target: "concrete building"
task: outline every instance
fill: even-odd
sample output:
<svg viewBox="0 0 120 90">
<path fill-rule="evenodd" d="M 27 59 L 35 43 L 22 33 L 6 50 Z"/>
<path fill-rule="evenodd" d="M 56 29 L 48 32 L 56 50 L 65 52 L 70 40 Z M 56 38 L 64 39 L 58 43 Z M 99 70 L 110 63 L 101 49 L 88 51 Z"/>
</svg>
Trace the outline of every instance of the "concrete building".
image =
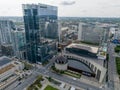
<svg viewBox="0 0 120 90">
<path fill-rule="evenodd" d="M 20 59 L 25 59 L 25 31 L 23 30 L 21 31 L 16 30 L 12 31 L 12 42 L 14 53 L 15 56 Z"/>
<path fill-rule="evenodd" d="M 103 64 L 104 61 L 95 59 L 92 59 L 85 57 L 80 56 L 75 54 L 69 53 L 61 53 L 63 54 L 56 57 L 55 58 L 55 64 L 54 64 L 56 69 L 59 70 L 64 70 L 62 71 L 67 70 L 69 70 L 76 73 L 81 73 L 83 75 L 95 78 L 99 83 L 104 83 L 106 79 L 106 74 L 107 70 L 104 66 L 104 62 Z M 83 66 L 84 64 L 84 68 L 80 67 L 82 68 L 78 68 L 74 66 L 76 62 L 77 63 L 78 63 L 81 62 L 81 64 L 78 64 Z M 73 64 L 72 66 L 69 62 L 71 62 L 72 59 L 72 63 Z M 75 62 L 74 64 L 74 61 L 77 61 Z M 86 68 L 87 66 L 87 70 Z"/>
<path fill-rule="evenodd" d="M 59 42 L 61 42 L 61 27 L 62 27 L 60 22 L 58 22 L 58 32 Z"/>
<path fill-rule="evenodd" d="M 79 23 L 78 26 L 78 40 L 82 41 L 82 23 Z"/>
<path fill-rule="evenodd" d="M 64 48 L 64 52 L 68 52 L 72 53 L 86 57 L 93 58 L 97 58 L 98 48 L 98 47 L 88 45 L 84 44 L 71 43 L 71 44 L 67 46 Z"/>
<path fill-rule="evenodd" d="M 0 44 L 11 44 L 12 42 L 12 37 L 11 32 L 14 28 L 14 25 L 12 21 L 2 20 L 0 20 Z"/>
<path fill-rule="evenodd" d="M 81 41 L 93 43 L 100 43 L 101 38 L 104 34 L 102 33 L 104 33 L 104 29 L 99 25 L 95 24 L 89 24 L 83 23 L 79 23 L 78 28 L 78 40 Z"/>
<path fill-rule="evenodd" d="M 63 27 L 59 30 L 61 31 L 60 36 L 60 40 L 61 42 L 66 41 L 67 37 L 66 38 L 67 34 L 67 33 L 69 29 L 68 27 Z"/>
<path fill-rule="evenodd" d="M 73 43 L 69 45 L 68 45 L 65 49 L 63 54 L 65 58 L 66 57 L 69 61 L 69 59 L 71 60 L 75 60 L 79 61 L 83 63 L 90 68 L 91 71 L 92 69 L 92 74 L 91 72 L 89 73 L 84 71 L 84 68 L 82 74 L 89 76 L 93 76 L 94 77 L 101 83 L 103 83 L 106 77 L 106 74 L 107 70 L 104 66 L 104 62 L 105 58 L 103 58 L 103 56 L 100 57 L 100 55 L 97 54 L 99 54 L 99 50 L 98 52 L 99 48 L 98 47 L 90 46 L 82 44 L 79 44 Z M 103 60 L 99 60 L 99 57 L 100 59 L 101 59 L 102 58 Z M 104 55 L 105 57 L 107 56 L 105 55 Z"/>
<path fill-rule="evenodd" d="M 118 28 L 114 28 L 114 32 L 113 35 L 114 35 L 113 39 L 115 39 L 120 40 L 120 29 Z"/>
<path fill-rule="evenodd" d="M 60 30 L 59 41 L 62 42 L 66 42 L 70 40 L 72 41 L 77 39 L 77 33 L 76 35 L 77 31 L 76 29 L 74 30 L 75 29 L 70 29 L 70 28 L 66 26 L 67 27 L 61 27 Z"/>
<path fill-rule="evenodd" d="M 8 78 L 12 77 L 16 75 L 15 72 L 16 70 L 20 71 L 18 70 L 23 70 L 24 66 L 25 65 L 18 61 L 13 61 L 9 58 L 5 56 L 2 57 L 0 57 L 0 83 L 5 80 L 10 79 Z"/>
<path fill-rule="evenodd" d="M 68 65 L 68 61 L 66 57 L 65 59 L 65 57 L 61 55 L 57 57 L 55 61 L 55 68 L 58 70 L 67 70 Z"/>
<path fill-rule="evenodd" d="M 26 43 L 26 47 L 27 59 L 31 62 L 35 63 L 36 62 L 42 62 L 44 61 L 43 58 L 41 50 L 43 45 L 41 39 L 42 39 L 46 40 L 46 38 L 53 39 L 58 39 L 58 27 L 57 20 L 58 22 L 57 12 L 57 7 L 43 4 L 23 4 L 23 8 L 24 20 L 25 29 Z"/>
<path fill-rule="evenodd" d="M 95 74 L 96 81 L 97 79 L 99 83 L 104 83 L 105 81 L 107 69 L 104 67 L 103 68 L 103 63 L 101 63 L 102 61 L 95 60 L 83 57 L 73 54 L 69 54 L 65 53 L 64 54 L 63 53 L 64 57 L 71 59 L 73 59 L 78 60 L 86 65 L 90 68 L 91 68 L 91 69 Z M 86 72 L 83 72 L 83 74 L 89 76 L 90 74 Z"/>
<path fill-rule="evenodd" d="M 15 26 L 12 21 L 6 20 L 0 20 L 0 43 L 1 51 L 1 55 L 12 56 L 13 56 L 13 52 L 12 41 L 12 36 L 11 32 L 15 29 Z"/>
</svg>

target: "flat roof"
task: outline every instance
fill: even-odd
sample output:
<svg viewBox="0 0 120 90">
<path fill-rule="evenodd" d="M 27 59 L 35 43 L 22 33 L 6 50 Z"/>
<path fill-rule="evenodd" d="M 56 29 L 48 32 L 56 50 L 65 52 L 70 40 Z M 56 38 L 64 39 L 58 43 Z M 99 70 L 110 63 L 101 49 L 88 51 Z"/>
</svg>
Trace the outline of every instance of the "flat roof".
<svg viewBox="0 0 120 90">
<path fill-rule="evenodd" d="M 66 27 L 62 27 L 61 30 L 62 31 L 68 30 L 70 28 Z"/>
<path fill-rule="evenodd" d="M 95 53 L 97 53 L 98 49 L 98 47 L 88 45 L 84 44 L 79 44 L 73 43 L 69 45 L 68 44 L 67 48 L 75 48 L 87 50 L 90 52 Z"/>
<path fill-rule="evenodd" d="M 6 64 L 11 62 L 11 61 L 8 57 L 4 56 L 0 57 L 0 67 Z"/>
<path fill-rule="evenodd" d="M 1 74 L 13 68 L 14 66 L 15 65 L 11 64 L 5 67 L 0 69 L 0 74 Z"/>
</svg>

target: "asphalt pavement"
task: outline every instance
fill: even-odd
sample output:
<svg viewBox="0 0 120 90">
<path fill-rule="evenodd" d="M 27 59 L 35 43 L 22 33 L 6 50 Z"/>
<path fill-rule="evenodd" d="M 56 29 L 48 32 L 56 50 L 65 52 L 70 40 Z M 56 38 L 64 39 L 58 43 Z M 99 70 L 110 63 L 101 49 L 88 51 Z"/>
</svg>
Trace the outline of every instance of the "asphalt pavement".
<svg viewBox="0 0 120 90">
<path fill-rule="evenodd" d="M 22 81 L 17 81 L 12 84 L 5 89 L 6 90 L 23 90 L 28 86 L 32 84 L 36 79 L 36 75 L 37 76 L 39 75 L 34 73 L 33 74 L 25 79 L 21 80 Z M 20 84 L 20 82 L 21 82 L 21 83 Z"/>
<path fill-rule="evenodd" d="M 117 84 L 118 80 L 117 79 L 118 75 L 116 69 L 115 55 L 114 49 L 116 45 L 111 43 L 110 43 L 108 47 L 109 58 L 108 65 L 108 88 L 111 90 L 120 90 L 120 87 L 118 83 Z"/>
</svg>

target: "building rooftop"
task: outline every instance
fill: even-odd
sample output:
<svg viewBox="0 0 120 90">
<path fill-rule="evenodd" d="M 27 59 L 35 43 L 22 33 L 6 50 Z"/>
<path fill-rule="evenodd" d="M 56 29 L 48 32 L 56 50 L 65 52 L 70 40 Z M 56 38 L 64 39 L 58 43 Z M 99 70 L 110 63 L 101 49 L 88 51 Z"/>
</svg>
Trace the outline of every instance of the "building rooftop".
<svg viewBox="0 0 120 90">
<path fill-rule="evenodd" d="M 57 57 L 55 61 L 56 63 L 61 64 L 66 64 L 68 61 L 66 57 L 65 59 L 65 57 L 61 55 Z"/>
<path fill-rule="evenodd" d="M 0 67 L 6 64 L 11 62 L 11 61 L 8 57 L 4 56 L 0 57 Z"/>
<path fill-rule="evenodd" d="M 63 27 L 62 26 L 61 31 L 65 31 L 69 29 L 68 27 Z"/>
<path fill-rule="evenodd" d="M 67 48 L 74 48 L 83 49 L 93 53 L 97 53 L 98 51 L 98 47 L 88 45 L 84 44 L 79 44 L 73 43 L 69 45 L 68 44 Z"/>
<path fill-rule="evenodd" d="M 1 74 L 13 68 L 15 66 L 12 64 L 9 65 L 1 69 L 0 70 L 0 74 Z"/>
</svg>

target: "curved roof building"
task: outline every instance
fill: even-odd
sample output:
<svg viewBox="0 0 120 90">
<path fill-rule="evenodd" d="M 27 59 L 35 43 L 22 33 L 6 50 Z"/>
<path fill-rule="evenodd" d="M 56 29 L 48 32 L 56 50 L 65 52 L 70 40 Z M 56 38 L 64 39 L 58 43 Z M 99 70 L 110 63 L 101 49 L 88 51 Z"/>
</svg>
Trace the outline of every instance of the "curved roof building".
<svg viewBox="0 0 120 90">
<path fill-rule="evenodd" d="M 68 61 L 67 58 L 61 55 L 57 57 L 55 61 L 55 65 L 56 69 L 61 70 L 67 70 L 68 65 Z"/>
<path fill-rule="evenodd" d="M 57 64 L 64 64 L 68 63 L 68 62 L 67 58 L 61 55 L 60 56 L 59 55 L 55 61 Z"/>
</svg>

